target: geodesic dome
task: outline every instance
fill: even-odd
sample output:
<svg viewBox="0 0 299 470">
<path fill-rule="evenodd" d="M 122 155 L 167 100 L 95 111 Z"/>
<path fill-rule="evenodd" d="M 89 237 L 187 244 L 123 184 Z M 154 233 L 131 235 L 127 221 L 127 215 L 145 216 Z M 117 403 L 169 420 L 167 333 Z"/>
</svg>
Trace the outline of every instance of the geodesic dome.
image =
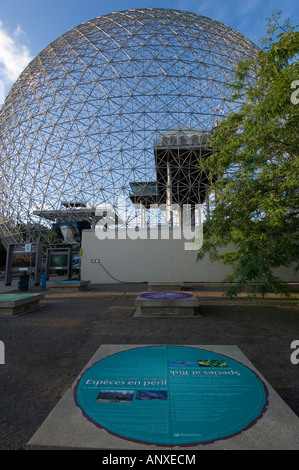
<svg viewBox="0 0 299 470">
<path fill-rule="evenodd" d="M 79 205 L 86 213 L 101 204 L 115 206 L 120 196 L 130 200 L 131 191 L 143 185 L 144 193 L 157 182 L 157 160 L 154 149 L 161 145 L 170 155 L 172 147 L 177 149 L 181 146 L 204 148 L 204 136 L 231 108 L 229 84 L 235 67 L 241 59 L 252 58 L 259 49 L 241 34 L 224 25 L 209 18 L 192 13 L 165 9 L 138 9 L 113 13 L 85 22 L 62 35 L 37 55 L 20 76 L 8 94 L 0 114 L 1 181 L 0 186 L 0 235 L 3 241 L 32 241 L 40 238 L 46 219 L 39 217 L 47 211 L 55 217 L 63 209 L 70 214 L 70 220 L 74 220 Z M 172 170 L 184 168 L 185 161 L 189 161 L 182 179 L 186 192 L 196 178 L 189 178 L 190 159 L 176 157 L 172 164 Z M 129 216 L 123 223 L 130 223 Z"/>
</svg>

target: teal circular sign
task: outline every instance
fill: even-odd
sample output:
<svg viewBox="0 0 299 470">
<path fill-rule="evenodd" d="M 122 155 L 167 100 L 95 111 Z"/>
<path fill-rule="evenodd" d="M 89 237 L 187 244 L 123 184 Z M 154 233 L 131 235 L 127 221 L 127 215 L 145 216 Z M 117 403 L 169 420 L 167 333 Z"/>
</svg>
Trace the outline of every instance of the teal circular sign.
<svg viewBox="0 0 299 470">
<path fill-rule="evenodd" d="M 208 350 L 181 346 L 152 346 L 135 348 L 111 355 L 95 363 L 82 374 L 75 387 L 74 396 L 77 405 L 85 417 L 98 426 L 122 438 L 144 443 L 165 446 L 188 446 L 209 443 L 234 436 L 252 426 L 265 413 L 268 403 L 268 390 L 256 373 L 236 360 Z"/>
<path fill-rule="evenodd" d="M 193 295 L 191 294 L 186 293 L 182 292 L 149 292 L 151 293 L 146 293 L 140 294 L 141 299 L 142 298 L 148 299 L 171 300 L 178 300 L 193 297 Z"/>
</svg>

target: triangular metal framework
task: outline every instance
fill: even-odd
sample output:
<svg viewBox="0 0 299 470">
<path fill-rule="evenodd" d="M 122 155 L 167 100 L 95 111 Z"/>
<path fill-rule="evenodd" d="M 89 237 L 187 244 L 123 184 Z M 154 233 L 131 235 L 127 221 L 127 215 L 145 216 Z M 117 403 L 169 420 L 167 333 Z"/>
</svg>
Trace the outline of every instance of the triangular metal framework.
<svg viewBox="0 0 299 470">
<path fill-rule="evenodd" d="M 0 112 L 0 147 L 1 169 L 0 192 L 0 235 L 4 243 L 26 241 L 43 238 L 45 222 L 35 215 L 34 211 L 61 210 L 61 201 L 82 201 L 90 207 L 108 203 L 115 207 L 120 196 L 130 200 L 131 183 L 158 181 L 158 193 L 163 193 L 157 163 L 163 150 L 155 145 L 166 132 L 184 127 L 209 132 L 222 117 L 232 109 L 230 85 L 235 67 L 240 60 L 252 58 L 258 51 L 257 47 L 241 34 L 222 24 L 204 16 L 177 10 L 147 8 L 112 13 L 86 22 L 65 33 L 41 51 L 22 73 L 10 91 Z M 171 195 L 181 203 L 198 195 L 197 201 L 203 200 L 205 188 L 199 188 L 195 176 L 201 170 L 194 167 L 197 154 L 192 148 L 169 149 L 167 159 L 170 165 L 173 181 L 181 180 L 180 191 Z M 131 215 L 124 223 L 131 224 Z"/>
</svg>

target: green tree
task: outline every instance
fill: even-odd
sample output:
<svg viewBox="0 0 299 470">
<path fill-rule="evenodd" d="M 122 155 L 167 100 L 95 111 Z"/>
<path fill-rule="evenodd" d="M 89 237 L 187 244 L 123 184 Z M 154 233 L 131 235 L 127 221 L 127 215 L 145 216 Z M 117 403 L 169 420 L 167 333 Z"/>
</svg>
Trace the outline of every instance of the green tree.
<svg viewBox="0 0 299 470">
<path fill-rule="evenodd" d="M 273 269 L 282 266 L 289 266 L 293 262 L 298 267 L 298 237 L 299 207 L 298 200 L 299 192 L 298 185 L 299 167 L 298 163 L 299 145 L 298 137 L 299 97 L 299 69 L 298 65 L 299 35 L 298 28 L 287 22 L 280 26 L 278 13 L 269 20 L 267 31 L 268 35 L 262 42 L 263 47 L 253 60 L 238 65 L 232 90 L 233 101 L 243 103 L 236 112 L 229 113 L 217 126 L 212 134 L 210 144 L 215 151 L 212 155 L 199 163 L 209 174 L 211 183 L 210 197 L 213 202 L 213 208 L 204 226 L 204 239 L 202 248 L 197 256 L 199 260 L 207 253 L 211 260 L 219 260 L 224 264 L 231 266 L 231 273 L 225 281 L 235 283 L 227 292 L 227 295 L 236 295 L 244 289 L 252 294 L 273 292 L 288 293 L 288 286 L 273 274 Z"/>
</svg>

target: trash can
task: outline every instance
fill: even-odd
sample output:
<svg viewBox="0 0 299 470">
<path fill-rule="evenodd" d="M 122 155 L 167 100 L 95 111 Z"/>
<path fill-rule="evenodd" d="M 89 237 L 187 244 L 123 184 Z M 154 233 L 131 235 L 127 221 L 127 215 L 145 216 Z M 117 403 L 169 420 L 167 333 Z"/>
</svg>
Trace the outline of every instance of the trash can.
<svg viewBox="0 0 299 470">
<path fill-rule="evenodd" d="M 18 291 L 24 292 L 29 290 L 29 275 L 24 273 L 20 275 L 18 283 Z"/>
</svg>

